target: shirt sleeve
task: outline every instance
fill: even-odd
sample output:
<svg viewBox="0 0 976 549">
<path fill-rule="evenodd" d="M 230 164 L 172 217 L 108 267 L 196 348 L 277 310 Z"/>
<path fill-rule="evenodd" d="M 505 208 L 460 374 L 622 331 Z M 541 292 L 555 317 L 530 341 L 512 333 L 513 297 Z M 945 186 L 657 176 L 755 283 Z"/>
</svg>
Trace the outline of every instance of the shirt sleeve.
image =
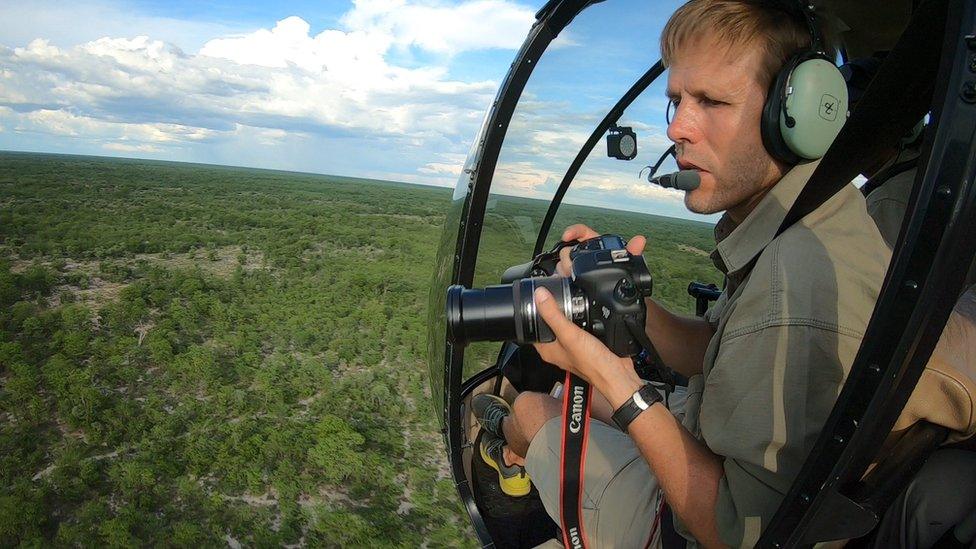
<svg viewBox="0 0 976 549">
<path fill-rule="evenodd" d="M 722 342 L 712 370 L 708 373 L 703 394 L 700 422 L 702 437 L 711 450 L 724 458 L 724 476 L 720 482 L 716 511 L 718 531 L 723 540 L 733 546 L 752 546 L 771 519 L 815 442 L 843 384 L 859 346 L 860 338 L 804 319 L 785 319 L 770 326 L 761 324 L 753 330 L 728 334 Z"/>
</svg>

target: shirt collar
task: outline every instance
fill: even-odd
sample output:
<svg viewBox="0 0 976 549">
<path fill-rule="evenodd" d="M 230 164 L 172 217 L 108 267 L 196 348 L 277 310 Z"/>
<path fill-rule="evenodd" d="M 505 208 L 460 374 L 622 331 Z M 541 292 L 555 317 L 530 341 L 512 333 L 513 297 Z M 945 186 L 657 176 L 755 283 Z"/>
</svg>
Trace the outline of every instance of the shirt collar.
<svg viewBox="0 0 976 549">
<path fill-rule="evenodd" d="M 726 275 L 733 276 L 748 266 L 757 255 L 773 240 L 780 225 L 819 163 L 818 160 L 798 164 L 785 174 L 767 193 L 741 223 L 736 224 L 726 212 L 715 227 L 716 248 L 711 255 L 714 263 Z"/>
</svg>

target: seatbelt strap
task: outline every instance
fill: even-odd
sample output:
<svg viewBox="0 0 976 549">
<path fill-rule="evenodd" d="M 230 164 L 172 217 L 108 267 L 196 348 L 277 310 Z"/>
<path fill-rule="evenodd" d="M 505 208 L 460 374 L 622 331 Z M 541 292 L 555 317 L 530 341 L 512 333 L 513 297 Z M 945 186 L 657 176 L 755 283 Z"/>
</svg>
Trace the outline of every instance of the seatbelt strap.
<svg viewBox="0 0 976 549">
<path fill-rule="evenodd" d="M 861 188 L 862 195 L 866 197 L 872 192 L 883 185 L 889 180 L 898 175 L 912 169 L 916 168 L 918 164 L 918 156 L 907 160 L 903 161 L 887 167 L 883 169 L 869 179 Z"/>
<path fill-rule="evenodd" d="M 776 234 L 777 237 L 788 228 L 819 207 L 857 176 L 898 146 L 900 140 L 929 110 L 937 77 L 940 53 L 943 47 L 944 18 L 924 15 L 945 7 L 942 0 L 929 0 L 921 3 L 898 42 L 887 56 L 845 125 L 826 153 L 815 171 L 786 215 Z"/>
<path fill-rule="evenodd" d="M 561 504 L 560 518 L 564 548 L 581 549 L 587 546 L 582 520 L 583 482 L 587 442 L 590 418 L 591 386 L 581 378 L 567 371 L 564 386 L 562 423 L 560 500 Z"/>
</svg>

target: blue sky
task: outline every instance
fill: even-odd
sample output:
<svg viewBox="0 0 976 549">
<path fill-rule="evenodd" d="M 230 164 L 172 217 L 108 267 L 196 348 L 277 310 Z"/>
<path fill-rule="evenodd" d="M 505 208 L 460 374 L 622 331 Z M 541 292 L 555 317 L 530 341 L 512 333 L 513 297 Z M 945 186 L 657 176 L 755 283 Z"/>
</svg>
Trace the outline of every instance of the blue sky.
<svg viewBox="0 0 976 549">
<path fill-rule="evenodd" d="M 121 156 L 235 165 L 377 178 L 453 187 L 484 114 L 541 5 L 514 0 L 385 0 L 268 2 L 108 0 L 65 2 L 39 0 L 0 5 L 0 20 L 18 22 L 0 26 L 0 149 Z M 641 73 L 657 59 L 657 37 L 677 1 L 609 0 L 585 10 L 541 59 L 516 113 L 499 161 L 497 191 L 546 199 L 595 124 Z M 663 82 L 657 84 L 635 103 L 623 120 L 637 129 L 641 155 L 631 163 L 607 159 L 602 143 L 587 162 L 566 201 L 702 219 L 684 210 L 680 194 L 651 188 L 637 179 L 637 172 L 665 150 Z"/>
</svg>

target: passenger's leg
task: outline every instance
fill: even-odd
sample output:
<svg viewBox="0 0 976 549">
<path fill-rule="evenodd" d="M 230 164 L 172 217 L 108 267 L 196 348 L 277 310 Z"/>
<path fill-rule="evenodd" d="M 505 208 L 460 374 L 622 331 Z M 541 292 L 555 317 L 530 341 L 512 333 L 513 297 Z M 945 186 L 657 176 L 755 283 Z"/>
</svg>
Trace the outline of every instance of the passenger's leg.
<svg viewBox="0 0 976 549">
<path fill-rule="evenodd" d="M 661 529 L 657 519 L 664 498 L 657 481 L 631 438 L 620 430 L 598 421 L 592 421 L 590 426 L 583 483 L 582 514 L 583 530 L 591 547 L 644 547 L 652 536 L 659 538 Z M 525 466 L 537 489 L 548 514 L 558 523 L 560 515 L 560 461 L 562 426 L 560 418 L 556 416 L 540 428 L 532 439 Z"/>
<path fill-rule="evenodd" d="M 518 395 L 513 405 L 513 413 L 505 418 L 502 422 L 502 427 L 508 447 L 505 458 L 508 462 L 522 465 L 530 443 L 535 435 L 543 425 L 551 419 L 562 414 L 562 401 L 547 394 L 531 392 L 525 392 Z M 609 403 L 605 397 L 594 389 L 591 398 L 591 417 L 612 426 L 612 410 Z"/>
<path fill-rule="evenodd" d="M 524 464 L 524 457 L 528 450 L 531 441 L 542 426 L 551 419 L 561 415 L 561 405 L 559 400 L 546 394 L 530 392 L 522 392 L 515 400 L 513 404 L 513 412 L 503 420 L 502 427 L 509 450 L 516 456 L 506 455 L 506 459 L 513 459 L 513 463 Z"/>
<path fill-rule="evenodd" d="M 551 419 L 562 414 L 562 404 L 561 400 L 542 393 L 525 392 L 518 395 L 513 405 L 513 413 L 503 420 L 502 427 L 507 444 L 505 458 L 507 462 L 522 465 L 532 439 L 542 426 Z M 598 391 L 593 389 L 591 399 L 591 417 L 612 427 L 616 427 L 612 419 L 613 410 L 608 400 Z M 673 414 L 680 417 L 684 411 L 685 388 L 681 387 L 671 397 L 669 406 Z"/>
<path fill-rule="evenodd" d="M 657 523 L 663 502 L 663 494 L 656 479 L 630 437 L 612 425 L 610 403 L 594 390 L 591 414 L 596 421 L 591 423 L 584 477 L 584 532 L 596 546 L 644 546 L 653 534 L 655 547 L 660 545 L 661 525 Z M 559 469 L 561 446 L 561 400 L 542 393 L 525 392 L 519 395 L 513 404 L 513 412 L 501 422 L 507 443 L 504 459 L 507 463 L 525 466 L 539 492 L 547 511 L 554 520 L 559 521 Z M 685 392 L 683 387 L 671 399 L 672 413 L 683 413 Z"/>
</svg>

